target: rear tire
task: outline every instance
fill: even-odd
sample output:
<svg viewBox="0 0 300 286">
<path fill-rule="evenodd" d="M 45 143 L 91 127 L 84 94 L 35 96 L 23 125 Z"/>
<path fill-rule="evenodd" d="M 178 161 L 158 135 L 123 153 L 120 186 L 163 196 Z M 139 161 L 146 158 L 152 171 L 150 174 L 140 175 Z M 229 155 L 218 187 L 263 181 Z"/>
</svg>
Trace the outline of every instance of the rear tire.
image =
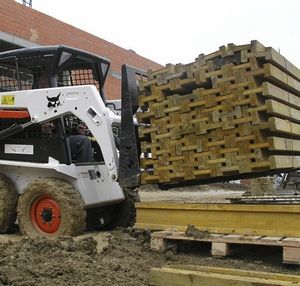
<svg viewBox="0 0 300 286">
<path fill-rule="evenodd" d="M 10 231 L 14 224 L 16 220 L 16 210 L 17 206 L 18 196 L 17 192 L 11 180 L 2 174 L 0 174 L 0 233 L 6 233 Z"/>
<path fill-rule="evenodd" d="M 73 186 L 64 180 L 56 178 L 45 178 L 34 181 L 25 188 L 24 193 L 20 196 L 17 211 L 20 230 L 23 235 L 34 236 L 47 236 L 51 237 L 58 236 L 75 236 L 81 233 L 85 227 L 86 212 L 83 201 L 80 196 L 79 192 L 75 190 Z"/>
</svg>

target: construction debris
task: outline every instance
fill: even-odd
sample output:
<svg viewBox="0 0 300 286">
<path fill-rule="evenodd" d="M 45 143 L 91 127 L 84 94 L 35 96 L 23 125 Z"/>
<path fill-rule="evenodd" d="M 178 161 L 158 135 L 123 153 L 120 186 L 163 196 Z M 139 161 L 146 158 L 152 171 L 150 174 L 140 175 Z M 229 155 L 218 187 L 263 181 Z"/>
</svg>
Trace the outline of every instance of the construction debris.
<svg viewBox="0 0 300 286">
<path fill-rule="evenodd" d="M 211 234 L 206 230 L 201 230 L 192 225 L 188 225 L 188 226 L 185 232 L 186 235 L 189 236 L 196 238 L 209 238 Z"/>
<path fill-rule="evenodd" d="M 237 46 L 233 44 L 221 47 L 218 51 L 207 55 L 201 54 L 193 63 L 187 64 L 168 65 L 161 70 L 148 72 L 148 79 L 140 82 L 140 92 L 139 101 L 142 111 L 138 116 L 142 155 L 141 164 L 142 170 L 142 183 L 160 183 L 217 178 L 224 179 L 243 174 L 250 175 L 285 171 L 300 167 L 300 70 L 270 47 L 266 48 L 257 41 L 252 41 L 250 45 Z"/>
</svg>

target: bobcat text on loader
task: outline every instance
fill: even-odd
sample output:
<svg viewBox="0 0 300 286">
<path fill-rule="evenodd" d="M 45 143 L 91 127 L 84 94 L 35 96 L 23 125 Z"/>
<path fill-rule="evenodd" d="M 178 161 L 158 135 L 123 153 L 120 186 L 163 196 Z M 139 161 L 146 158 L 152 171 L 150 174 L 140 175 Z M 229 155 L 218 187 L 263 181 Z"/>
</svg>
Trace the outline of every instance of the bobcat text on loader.
<svg viewBox="0 0 300 286">
<path fill-rule="evenodd" d="M 100 228 L 110 224 L 126 226 L 131 224 L 135 214 L 134 202 L 139 197 L 134 190 L 139 184 L 138 148 L 136 142 L 136 129 L 133 116 L 138 107 L 136 77 L 144 73 L 128 66 L 122 66 L 122 109 L 121 116 L 111 108 L 116 103 L 107 101 L 104 92 L 104 84 L 111 64 L 107 59 L 76 49 L 64 46 L 51 46 L 20 49 L 1 53 L 0 60 L 0 233 L 7 233 L 17 219 L 22 234 L 51 236 L 64 235 L 77 235 L 86 227 Z M 93 160 L 79 156 L 89 136 Z M 87 136 L 78 135 L 78 127 L 83 124 L 89 129 Z"/>
</svg>

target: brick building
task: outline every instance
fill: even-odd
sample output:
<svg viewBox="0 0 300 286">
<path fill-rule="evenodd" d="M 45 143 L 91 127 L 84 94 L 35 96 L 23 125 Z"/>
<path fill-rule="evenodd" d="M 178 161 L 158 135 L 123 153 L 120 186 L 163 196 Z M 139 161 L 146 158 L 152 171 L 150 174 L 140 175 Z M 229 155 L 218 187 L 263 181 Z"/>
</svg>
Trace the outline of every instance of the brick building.
<svg viewBox="0 0 300 286">
<path fill-rule="evenodd" d="M 0 0 L 0 51 L 23 47 L 27 47 L 41 45 L 58 45 L 58 44 L 71 46 L 91 52 L 107 58 L 111 61 L 111 70 L 106 82 L 105 91 L 108 99 L 116 99 L 120 98 L 121 74 L 121 65 L 125 63 L 144 70 L 151 69 L 157 69 L 161 67 L 160 65 L 135 53 L 131 50 L 127 50 L 116 45 L 49 16 L 11 0 Z"/>
</svg>

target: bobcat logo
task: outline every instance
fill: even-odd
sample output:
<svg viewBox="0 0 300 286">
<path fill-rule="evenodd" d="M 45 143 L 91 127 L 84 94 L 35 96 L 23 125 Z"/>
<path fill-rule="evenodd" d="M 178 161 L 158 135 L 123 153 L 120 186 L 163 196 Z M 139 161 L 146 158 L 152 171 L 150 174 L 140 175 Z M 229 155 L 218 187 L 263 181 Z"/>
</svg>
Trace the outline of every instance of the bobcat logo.
<svg viewBox="0 0 300 286">
<path fill-rule="evenodd" d="M 53 97 L 48 97 L 47 95 L 48 102 L 47 108 L 48 106 L 48 108 L 52 107 L 55 108 L 61 105 L 59 98 L 61 94 L 60 92 L 57 96 Z"/>
</svg>

